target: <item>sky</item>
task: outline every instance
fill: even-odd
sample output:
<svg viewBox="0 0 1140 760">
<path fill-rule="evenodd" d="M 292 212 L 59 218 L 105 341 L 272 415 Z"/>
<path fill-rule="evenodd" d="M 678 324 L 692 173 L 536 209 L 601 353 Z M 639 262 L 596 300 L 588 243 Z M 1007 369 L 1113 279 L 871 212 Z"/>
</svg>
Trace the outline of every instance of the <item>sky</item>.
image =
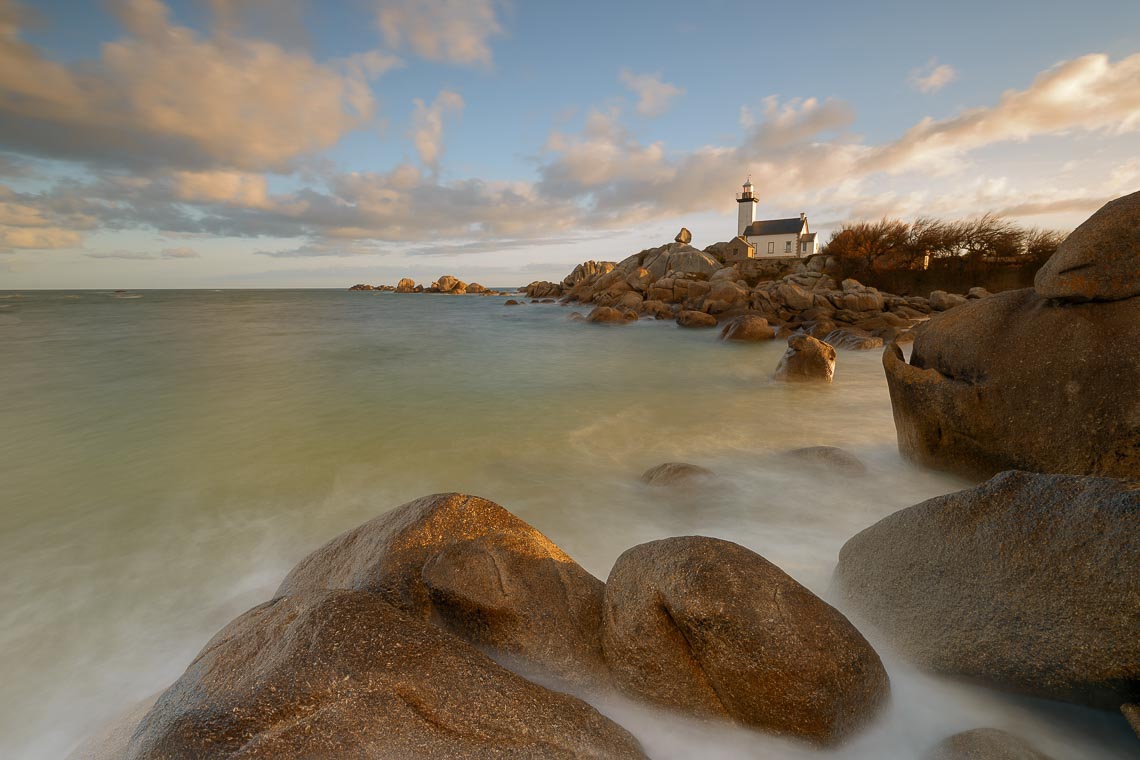
<svg viewBox="0 0 1140 760">
<path fill-rule="evenodd" d="M 342 287 L 358 282 L 431 281 L 444 273 L 494 286 L 561 278 L 583 259 L 612 260 L 670 241 L 683 224 L 701 248 L 736 233 L 735 194 L 749 175 L 760 194 L 758 219 L 807 215 L 824 240 L 846 220 L 924 216 L 956 218 L 994 212 L 1026 225 L 1070 230 L 1109 199 L 1140 189 L 1140 1 L 964 0 L 954 3 L 721 1 L 359 0 L 0 0 L 0 288 Z"/>
</svg>

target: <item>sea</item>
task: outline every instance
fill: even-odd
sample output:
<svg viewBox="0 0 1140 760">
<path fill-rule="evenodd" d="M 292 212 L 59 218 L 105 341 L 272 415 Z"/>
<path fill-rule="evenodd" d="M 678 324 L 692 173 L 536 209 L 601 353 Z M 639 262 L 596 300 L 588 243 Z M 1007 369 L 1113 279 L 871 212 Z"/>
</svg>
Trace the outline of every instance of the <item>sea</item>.
<svg viewBox="0 0 1140 760">
<path fill-rule="evenodd" d="M 458 491 L 493 499 L 542 531 L 602 580 L 622 551 L 642 542 L 674 535 L 714 535 L 749 547 L 837 606 L 831 587 L 838 551 L 849 537 L 897 510 L 972 483 L 913 466 L 899 457 L 880 351 L 840 352 L 833 385 L 803 386 L 772 382 L 783 343 L 726 345 L 710 330 L 684 330 L 669 322 L 643 321 L 618 327 L 569 320 L 573 308 L 548 303 L 505 306 L 502 297 L 413 295 L 337 290 L 0 291 L 0 758 L 65 758 L 87 736 L 176 679 L 207 640 L 231 618 L 269 598 L 290 566 L 335 535 L 407 501 L 435 492 Z M 892 700 L 873 725 L 837 750 L 825 751 L 739 729 L 693 723 L 617 700 L 597 705 L 636 735 L 653 758 L 918 758 L 942 737 L 985 725 L 1015 732 L 1055 758 L 1135 758 L 1135 739 L 1119 715 L 1013 696 L 913 670 L 871 631 L 864 631 L 883 656 L 892 681 Z M 784 456 L 789 449 L 815 445 L 841 446 L 868 464 L 864 478 L 815 470 Z M 718 476 L 699 488 L 653 488 L 639 481 L 644 470 L 670 460 L 699 464 Z"/>
</svg>

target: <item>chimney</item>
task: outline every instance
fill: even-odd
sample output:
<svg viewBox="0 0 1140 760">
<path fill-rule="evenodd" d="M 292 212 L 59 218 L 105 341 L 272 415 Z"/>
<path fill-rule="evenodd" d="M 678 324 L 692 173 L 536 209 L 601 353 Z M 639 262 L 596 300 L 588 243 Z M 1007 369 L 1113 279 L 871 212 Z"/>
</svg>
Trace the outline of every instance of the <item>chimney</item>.
<svg viewBox="0 0 1140 760">
<path fill-rule="evenodd" d="M 801 211 L 800 216 L 801 221 L 807 220 L 806 219 L 806 213 Z"/>
</svg>

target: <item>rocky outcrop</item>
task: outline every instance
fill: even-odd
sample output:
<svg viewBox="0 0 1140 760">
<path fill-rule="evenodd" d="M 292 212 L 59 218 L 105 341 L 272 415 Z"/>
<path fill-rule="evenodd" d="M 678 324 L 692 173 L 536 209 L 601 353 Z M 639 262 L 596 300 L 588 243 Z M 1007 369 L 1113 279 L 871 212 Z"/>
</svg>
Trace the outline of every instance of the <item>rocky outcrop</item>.
<svg viewBox="0 0 1140 760">
<path fill-rule="evenodd" d="M 1140 296 L 1140 191 L 1109 202 L 1071 233 L 1035 276 L 1034 289 L 1041 297 L 1073 302 L 1098 301 L 1113 301 Z"/>
<path fill-rule="evenodd" d="M 714 473 L 707 469 L 694 464 L 675 462 L 670 462 L 655 466 L 642 474 L 641 479 L 646 484 L 657 486 L 671 486 L 681 484 L 689 484 L 713 477 Z"/>
<path fill-rule="evenodd" d="M 788 339 L 788 348 L 777 366 L 774 377 L 778 380 L 793 382 L 832 382 L 836 360 L 835 348 L 808 335 L 794 335 Z"/>
<path fill-rule="evenodd" d="M 637 314 L 630 310 L 623 308 L 613 308 L 605 306 L 598 306 L 590 312 L 585 320 L 592 323 L 615 324 L 625 324 L 637 320 Z"/>
<path fill-rule="evenodd" d="M 561 281 L 562 289 L 569 290 L 580 284 L 594 279 L 610 272 L 616 267 L 616 262 L 599 262 L 591 260 L 577 265 L 566 278 Z"/>
<path fill-rule="evenodd" d="M 712 328 L 717 326 L 717 319 L 712 315 L 697 311 L 689 310 L 682 310 L 677 315 L 677 323 L 680 327 L 687 328 Z"/>
<path fill-rule="evenodd" d="M 568 683 L 595 685 L 606 681 L 599 636 L 602 582 L 587 573 L 545 536 L 497 504 L 477 497 L 449 492 L 412 501 L 339 536 L 301 561 L 286 577 L 276 595 L 283 596 L 322 589 L 349 589 L 372 592 L 415 619 L 430 621 L 473 644 L 487 648 L 530 669 L 538 669 Z"/>
<path fill-rule="evenodd" d="M 959 733 L 944 739 L 923 756 L 923 760 L 1053 760 L 1050 757 L 1038 751 L 1026 741 L 1017 736 L 1001 730 L 990 728 L 980 728 Z"/>
<path fill-rule="evenodd" d="M 674 238 L 675 242 L 687 245 L 691 243 L 692 239 L 691 232 L 686 227 L 682 227 L 678 233 Z"/>
<path fill-rule="evenodd" d="M 466 289 L 467 293 L 476 294 L 481 294 L 486 293 L 488 289 L 484 286 L 478 283 L 473 282 L 467 285 Z"/>
<path fill-rule="evenodd" d="M 895 513 L 850 539 L 841 551 L 835 577 L 839 588 L 860 616 L 883 631 L 905 655 L 932 671 L 966 677 L 1002 689 L 1109 709 L 1140 699 L 1140 638 L 1136 634 L 1140 602 L 1140 487 L 1116 479 L 1006 472 L 977 487 L 930 500 Z"/>
<path fill-rule="evenodd" d="M 137 728 L 126 755 L 129 760 L 206 760 L 239 757 L 270 757 L 276 760 L 315 760 L 341 758 L 447 758 L 500 757 L 508 747 L 513 758 L 643 758 L 639 745 L 628 733 L 576 698 L 545 689 L 506 670 L 469 645 L 427 623 L 405 615 L 372 592 L 337 590 L 284 595 L 250 610 L 217 633 L 175 684 L 162 695 Z"/>
<path fill-rule="evenodd" d="M 797 463 L 820 471 L 847 476 L 863 476 L 867 470 L 866 466 L 859 458 L 843 449 L 832 446 L 812 446 L 792 450 L 785 452 L 785 457 Z"/>
<path fill-rule="evenodd" d="M 556 298 L 562 296 L 562 290 L 561 285 L 547 281 L 535 281 L 527 285 L 525 291 L 525 295 L 529 298 Z"/>
<path fill-rule="evenodd" d="M 742 315 L 725 323 L 719 336 L 723 340 L 746 342 L 760 342 L 775 339 L 775 331 L 763 317 L 752 315 Z"/>
<path fill-rule="evenodd" d="M 897 346 L 889 346 L 883 356 L 901 454 L 920 464 L 973 477 L 986 477 L 1005 469 L 1140 478 L 1140 311 L 1140 297 L 1110 302 L 1068 303 L 1047 299 L 1030 289 L 999 293 L 969 302 L 918 327 L 909 364 Z"/>
<path fill-rule="evenodd" d="M 462 294 L 466 292 L 467 284 L 450 275 L 442 275 L 436 282 L 432 283 L 430 289 L 432 292 L 456 294 Z"/>
<path fill-rule="evenodd" d="M 417 286 L 414 280 L 407 278 L 403 278 L 398 283 L 394 292 L 401 293 L 414 293 Z"/>
<path fill-rule="evenodd" d="M 734 543 L 704 537 L 680 537 L 651 542 L 629 549 L 617 560 L 606 583 L 603 642 L 606 660 L 620 689 L 629 695 L 697 716 L 724 719 L 773 733 L 794 736 L 825 744 L 835 743 L 859 729 L 887 698 L 890 683 L 877 654 L 845 617 L 760 556 Z"/>
</svg>

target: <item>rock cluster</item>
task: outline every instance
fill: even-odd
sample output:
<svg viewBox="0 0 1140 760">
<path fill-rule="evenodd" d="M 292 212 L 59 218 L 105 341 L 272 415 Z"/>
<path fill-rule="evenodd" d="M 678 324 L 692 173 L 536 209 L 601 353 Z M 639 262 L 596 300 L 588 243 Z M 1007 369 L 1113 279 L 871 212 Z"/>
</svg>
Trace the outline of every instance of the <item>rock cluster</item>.
<svg viewBox="0 0 1140 760">
<path fill-rule="evenodd" d="M 1140 192 L 1109 203 L 1073 232 L 1040 271 L 1034 288 L 1001 293 L 969 301 L 919 327 L 909 364 L 895 345 L 887 348 L 884 358 L 901 453 L 920 464 L 982 478 L 1007 469 L 1140 478 L 1140 231 L 1140 196 Z"/>
<path fill-rule="evenodd" d="M 358 284 L 351 286 L 348 290 L 361 291 L 382 291 L 400 293 L 432 293 L 454 295 L 476 294 L 488 296 L 505 294 L 501 291 L 492 290 L 478 283 L 466 283 L 450 275 L 443 275 L 426 287 L 416 283 L 412 278 L 403 278 L 395 285 L 380 285 Z"/>
<path fill-rule="evenodd" d="M 680 235 L 674 243 L 642 251 L 618 263 L 584 262 L 559 284 L 538 281 L 526 287 L 528 295 L 553 293 L 559 287 L 564 303 L 578 302 L 626 310 L 644 318 L 675 319 L 684 326 L 734 322 L 743 317 L 756 317 L 772 328 L 772 337 L 785 337 L 797 331 L 822 340 L 830 337 L 839 348 L 871 349 L 904 335 L 916 322 L 927 319 L 930 314 L 966 302 L 966 297 L 935 293 L 932 299 L 888 295 L 849 279 L 839 283 L 821 271 L 823 259 L 753 259 L 725 264 L 726 244 L 716 243 L 701 252 Z M 750 332 L 735 328 L 723 337 L 733 340 L 761 340 L 766 333 L 756 322 Z M 706 316 L 693 318 L 693 311 Z"/>
<path fill-rule="evenodd" d="M 249 757 L 301 758 L 394 757 L 643 758 L 636 739 L 579 699 L 526 680 L 531 673 L 599 695 L 614 686 L 629 696 L 695 716 L 725 720 L 822 744 L 836 744 L 872 719 L 889 694 L 889 682 L 876 653 L 845 617 L 758 555 L 729 542 L 692 536 L 637 546 L 619 558 L 606 585 L 586 572 L 542 534 L 495 503 L 464 494 L 440 494 L 415 500 L 341 535 L 304 559 L 287 575 L 274 598 L 239 617 L 216 635 L 138 724 L 123 755 L 132 760 Z"/>
</svg>

